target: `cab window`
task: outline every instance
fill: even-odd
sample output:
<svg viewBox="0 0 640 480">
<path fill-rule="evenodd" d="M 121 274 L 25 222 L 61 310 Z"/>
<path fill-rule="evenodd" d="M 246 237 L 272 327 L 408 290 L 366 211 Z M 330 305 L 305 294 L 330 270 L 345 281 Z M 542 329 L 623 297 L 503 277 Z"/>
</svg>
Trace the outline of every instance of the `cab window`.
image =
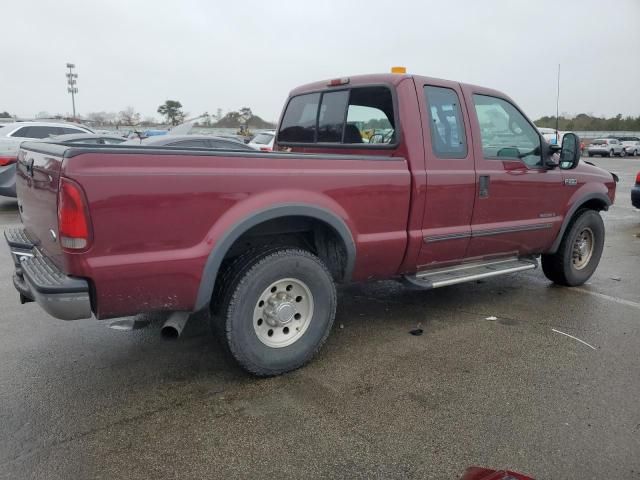
<svg viewBox="0 0 640 480">
<path fill-rule="evenodd" d="M 485 158 L 494 159 L 519 159 L 529 166 L 534 167 L 543 165 L 540 148 L 540 138 L 538 132 L 512 104 L 500 98 L 483 95 L 474 94 L 473 98 L 480 129 L 483 154 Z"/>
<path fill-rule="evenodd" d="M 435 155 L 440 158 L 465 158 L 467 154 L 467 144 L 459 99 L 456 92 L 449 88 L 426 86 L 424 91 L 428 109 L 432 148 Z"/>
<path fill-rule="evenodd" d="M 288 103 L 278 135 L 278 144 L 295 143 L 311 144 L 316 143 L 331 143 L 335 146 L 351 144 L 396 144 L 396 138 L 393 101 L 389 88 L 380 86 L 361 87 L 294 96 Z"/>
</svg>

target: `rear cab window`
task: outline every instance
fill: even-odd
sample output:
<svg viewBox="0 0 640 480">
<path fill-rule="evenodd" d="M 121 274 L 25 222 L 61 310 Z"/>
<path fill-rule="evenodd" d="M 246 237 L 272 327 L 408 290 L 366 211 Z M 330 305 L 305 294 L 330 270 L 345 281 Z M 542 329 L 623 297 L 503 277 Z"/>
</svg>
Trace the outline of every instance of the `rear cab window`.
<svg viewBox="0 0 640 480">
<path fill-rule="evenodd" d="M 465 130 L 460 103 L 457 93 L 452 89 L 444 87 L 430 86 L 424 86 L 425 99 L 427 104 L 433 154 L 439 158 L 464 159 L 467 155 L 467 144 Z"/>
<path fill-rule="evenodd" d="M 356 86 L 337 90 L 330 90 L 298 95 L 290 99 L 283 117 L 277 139 L 279 145 L 311 145 L 352 146 L 356 144 L 365 148 L 373 145 L 377 148 L 393 146 L 397 143 L 397 135 L 395 129 L 395 112 L 390 88 L 385 86 Z"/>
</svg>

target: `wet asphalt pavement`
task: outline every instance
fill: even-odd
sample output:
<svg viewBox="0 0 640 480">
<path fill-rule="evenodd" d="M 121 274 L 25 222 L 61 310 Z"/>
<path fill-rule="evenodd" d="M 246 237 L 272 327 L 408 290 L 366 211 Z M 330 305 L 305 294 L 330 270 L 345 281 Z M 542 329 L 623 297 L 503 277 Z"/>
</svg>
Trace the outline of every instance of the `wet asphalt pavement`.
<svg viewBox="0 0 640 480">
<path fill-rule="evenodd" d="M 322 351 L 308 367 L 282 377 L 260 380 L 245 375 L 226 358 L 203 322 L 190 322 L 183 338 L 171 343 L 159 338 L 161 315 L 145 330 L 118 332 L 96 320 L 65 322 L 49 318 L 35 303 L 21 306 L 11 283 L 12 264 L 4 240 L 0 246 L 0 478 L 103 479 L 228 478 L 406 478 L 457 479 L 470 464 L 511 469 L 544 479 L 640 479 L 640 212 L 630 206 L 629 193 L 640 159 L 592 159 L 621 175 L 616 204 L 604 217 L 608 233 L 602 263 L 587 286 L 570 290 L 550 285 L 540 270 L 430 291 L 411 291 L 392 281 L 342 288 L 334 331 Z M 18 222 L 15 201 L 0 198 L 0 230 Z M 408 334 L 414 327 L 425 330 L 421 337 Z M 552 329 L 572 335 L 592 345 L 585 345 Z"/>
</svg>

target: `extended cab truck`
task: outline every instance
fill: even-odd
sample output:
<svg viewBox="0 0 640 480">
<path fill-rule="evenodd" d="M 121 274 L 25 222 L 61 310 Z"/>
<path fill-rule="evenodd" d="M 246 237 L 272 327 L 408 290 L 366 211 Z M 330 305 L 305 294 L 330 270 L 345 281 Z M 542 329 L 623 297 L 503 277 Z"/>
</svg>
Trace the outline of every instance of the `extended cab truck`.
<svg viewBox="0 0 640 480">
<path fill-rule="evenodd" d="M 293 90 L 280 119 L 274 153 L 129 146 L 87 146 L 41 143 L 24 143 L 17 164 L 19 209 L 24 227 L 5 232 L 16 266 L 14 282 L 23 302 L 34 300 L 53 316 L 64 319 L 121 317 L 149 311 L 194 312 L 211 309 L 211 318 L 224 344 L 242 367 L 256 375 L 274 375 L 297 368 L 314 356 L 330 332 L 336 309 L 336 283 L 398 277 L 425 289 L 536 268 L 540 256 L 544 274 L 555 283 L 569 286 L 582 284 L 593 274 L 602 253 L 605 231 L 599 213 L 614 202 L 614 175 L 579 160 L 578 137 L 566 133 L 562 146 L 548 146 L 532 123 L 508 96 L 496 91 L 455 82 L 404 74 L 381 74 L 338 79 L 307 85 Z"/>
</svg>

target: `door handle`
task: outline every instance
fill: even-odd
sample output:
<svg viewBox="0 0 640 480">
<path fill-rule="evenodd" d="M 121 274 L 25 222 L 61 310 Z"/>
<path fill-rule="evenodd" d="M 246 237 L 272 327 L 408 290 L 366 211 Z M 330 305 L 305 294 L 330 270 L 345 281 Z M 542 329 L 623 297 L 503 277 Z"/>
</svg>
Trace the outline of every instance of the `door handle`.
<svg viewBox="0 0 640 480">
<path fill-rule="evenodd" d="M 490 176 L 488 175 L 480 175 L 479 178 L 479 198 L 487 198 L 489 195 Z"/>
</svg>

